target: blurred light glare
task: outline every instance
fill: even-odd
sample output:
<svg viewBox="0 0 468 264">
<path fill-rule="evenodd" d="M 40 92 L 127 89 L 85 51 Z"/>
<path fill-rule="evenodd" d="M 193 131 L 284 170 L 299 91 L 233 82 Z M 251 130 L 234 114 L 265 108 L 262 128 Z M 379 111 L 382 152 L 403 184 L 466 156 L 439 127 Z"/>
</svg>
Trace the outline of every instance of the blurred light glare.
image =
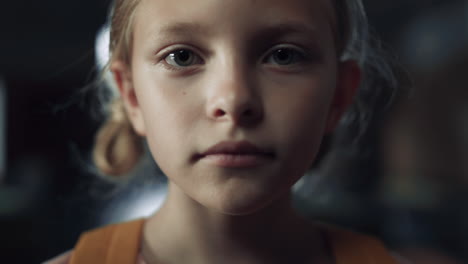
<svg viewBox="0 0 468 264">
<path fill-rule="evenodd" d="M 167 195 L 167 186 L 145 188 L 135 193 L 131 193 L 122 197 L 121 199 L 106 209 L 101 220 L 102 224 L 116 223 L 141 218 L 145 218 L 150 216 L 154 213 L 161 207 L 165 200 Z"/>
<path fill-rule="evenodd" d="M 125 216 L 131 219 L 139 218 L 144 217 L 148 217 L 156 211 L 161 207 L 166 197 L 166 192 L 160 189 L 152 193 L 148 193 L 136 202 L 132 207 L 128 208 L 126 212 L 125 211 Z"/>
<path fill-rule="evenodd" d="M 96 38 L 95 47 L 95 51 L 96 63 L 97 69 L 103 73 L 104 80 L 111 93 L 113 97 L 118 97 L 118 90 L 113 79 L 112 73 L 106 68 L 108 65 L 111 55 L 109 50 L 110 40 L 110 28 L 108 24 L 104 24 L 98 32 Z"/>
<path fill-rule="evenodd" d="M 96 62 L 99 69 L 101 70 L 105 67 L 109 60 L 110 56 L 109 52 L 110 36 L 109 26 L 106 24 L 99 30 L 96 39 L 95 48 L 96 58 Z"/>
</svg>

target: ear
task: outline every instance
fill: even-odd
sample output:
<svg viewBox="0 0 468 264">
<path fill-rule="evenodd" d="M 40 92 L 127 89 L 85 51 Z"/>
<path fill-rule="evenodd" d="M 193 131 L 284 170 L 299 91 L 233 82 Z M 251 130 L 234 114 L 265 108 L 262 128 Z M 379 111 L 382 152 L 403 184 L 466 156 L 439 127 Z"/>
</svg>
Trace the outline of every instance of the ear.
<svg viewBox="0 0 468 264">
<path fill-rule="evenodd" d="M 361 70 L 357 62 L 353 61 L 347 61 L 339 63 L 338 67 L 337 82 L 335 91 L 331 106 L 329 111 L 326 129 L 326 134 L 333 132 L 337 126 L 341 118 L 348 108 L 352 103 L 355 96 L 358 90 L 361 80 Z"/>
<path fill-rule="evenodd" d="M 110 69 L 113 74 L 114 79 L 122 100 L 128 117 L 136 133 L 141 136 L 146 136 L 145 130 L 146 131 L 143 117 L 142 113 L 137 97 L 134 87 L 132 78 L 131 69 L 127 64 L 121 61 L 116 61 L 111 63 Z"/>
</svg>

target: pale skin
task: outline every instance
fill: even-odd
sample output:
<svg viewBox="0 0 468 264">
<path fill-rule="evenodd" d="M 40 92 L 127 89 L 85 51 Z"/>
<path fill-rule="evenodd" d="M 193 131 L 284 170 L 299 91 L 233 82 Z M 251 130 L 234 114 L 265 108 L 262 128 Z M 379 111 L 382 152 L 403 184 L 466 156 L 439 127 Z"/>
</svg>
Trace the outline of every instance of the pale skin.
<svg viewBox="0 0 468 264">
<path fill-rule="evenodd" d="M 360 70 L 354 62 L 340 62 L 336 53 L 334 12 L 328 0 L 197 0 L 142 0 L 136 11 L 130 65 L 116 59 L 110 64 L 129 117 L 136 132 L 147 139 L 152 155 L 170 180 L 168 197 L 161 209 L 147 221 L 144 228 L 142 254 L 147 263 L 181 264 L 280 263 L 333 263 L 333 259 L 318 229 L 293 211 L 290 201 L 290 188 L 312 165 L 324 134 L 332 131 L 351 102 L 360 81 Z M 272 158 L 254 166 L 239 168 L 228 168 L 219 164 L 219 157 L 199 158 L 200 154 L 221 141 L 248 141 L 273 153 Z"/>
<path fill-rule="evenodd" d="M 143 256 L 149 261 L 156 263 L 192 263 L 196 264 L 235 263 L 287 263 L 294 259 L 296 263 L 333 263 L 318 232 L 292 210 L 289 199 L 289 189 L 311 165 L 324 133 L 332 129 L 350 101 L 358 82 L 358 71 L 353 63 L 339 64 L 336 57 L 333 32 L 333 12 L 328 2 L 299 0 L 293 1 L 221 1 L 217 0 L 195 1 L 147 1 L 142 2 L 136 17 L 131 67 L 118 61 L 111 67 L 118 78 L 121 93 L 136 131 L 147 138 L 152 154 L 170 180 L 168 199 L 162 208 L 145 226 Z M 260 166 L 246 169 L 233 169 L 221 167 L 205 159 L 193 161 L 192 157 L 220 141 L 234 141 L 247 140 L 257 145 L 274 150 L 275 159 Z M 198 59 L 188 67 L 167 67 L 175 62 L 167 55 L 180 49 L 191 50 Z M 271 54 L 278 49 L 288 47 L 297 58 L 281 66 Z"/>
</svg>

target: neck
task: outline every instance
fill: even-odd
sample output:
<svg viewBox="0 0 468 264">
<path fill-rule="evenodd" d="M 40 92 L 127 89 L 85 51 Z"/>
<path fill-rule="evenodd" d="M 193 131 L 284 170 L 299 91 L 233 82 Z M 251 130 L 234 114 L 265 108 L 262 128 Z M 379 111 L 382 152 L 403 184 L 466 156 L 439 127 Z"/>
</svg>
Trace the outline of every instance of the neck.
<svg viewBox="0 0 468 264">
<path fill-rule="evenodd" d="M 315 247 L 321 254 L 315 252 L 311 255 L 323 255 L 323 241 L 318 231 L 292 210 L 289 193 L 269 206 L 249 215 L 236 216 L 220 213 L 207 208 L 185 195 L 177 186 L 170 184 L 168 197 L 165 203 L 159 211 L 147 221 L 144 231 L 143 254 L 146 260 L 151 264 L 204 263 L 202 264 L 219 263 L 301 263 L 308 259 Z"/>
</svg>

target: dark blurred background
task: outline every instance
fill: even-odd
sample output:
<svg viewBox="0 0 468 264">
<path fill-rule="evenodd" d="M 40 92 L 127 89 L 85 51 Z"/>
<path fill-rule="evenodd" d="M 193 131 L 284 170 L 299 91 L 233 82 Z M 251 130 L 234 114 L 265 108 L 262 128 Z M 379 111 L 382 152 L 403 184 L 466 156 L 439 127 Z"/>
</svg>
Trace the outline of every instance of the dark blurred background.
<svg viewBox="0 0 468 264">
<path fill-rule="evenodd" d="M 392 248 L 415 260 L 427 259 L 421 263 L 468 263 L 468 170 L 468 13 L 468 0 L 408 0 L 378 1 L 364 0 L 374 33 L 384 40 L 386 49 L 397 58 L 409 74 L 413 90 L 409 99 L 398 99 L 389 114 L 382 116 L 382 125 L 374 131 L 373 151 L 364 158 L 356 158 L 352 152 L 340 151 L 325 158 L 320 168 L 297 184 L 297 206 L 310 216 L 339 224 L 380 237 Z M 164 196 L 164 178 L 149 158 L 134 172 L 137 176 L 118 188 L 97 178 L 89 157 L 95 131 L 102 120 L 91 115 L 88 94 L 78 92 L 93 82 L 95 75 L 95 38 L 106 19 L 109 1 L 90 0 L 74 1 L 37 1 L 15 0 L 0 3 L 0 258 L 2 263 L 38 263 L 72 247 L 82 231 L 105 224 L 145 216 L 158 207 Z"/>
</svg>

